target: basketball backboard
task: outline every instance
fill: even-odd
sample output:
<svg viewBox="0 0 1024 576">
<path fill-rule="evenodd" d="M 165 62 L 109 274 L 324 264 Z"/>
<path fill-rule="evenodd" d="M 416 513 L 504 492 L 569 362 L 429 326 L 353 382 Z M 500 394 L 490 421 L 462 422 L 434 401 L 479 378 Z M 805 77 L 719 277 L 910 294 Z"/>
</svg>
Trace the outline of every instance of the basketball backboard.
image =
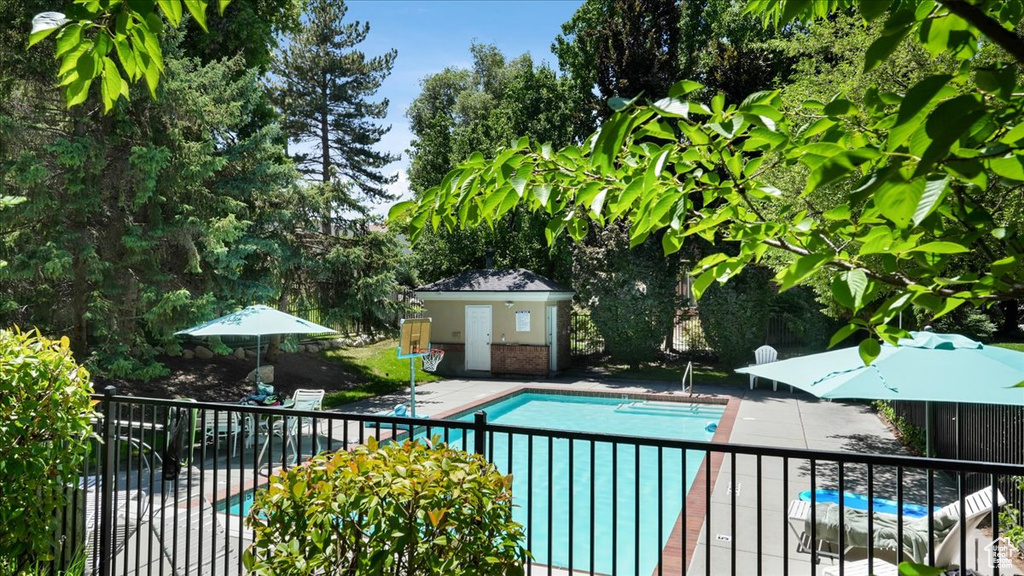
<svg viewBox="0 0 1024 576">
<path fill-rule="evenodd" d="M 398 358 L 411 358 L 421 356 L 428 353 L 430 346 L 430 340 L 431 318 L 412 318 L 400 320 L 400 335 L 398 351 Z"/>
</svg>

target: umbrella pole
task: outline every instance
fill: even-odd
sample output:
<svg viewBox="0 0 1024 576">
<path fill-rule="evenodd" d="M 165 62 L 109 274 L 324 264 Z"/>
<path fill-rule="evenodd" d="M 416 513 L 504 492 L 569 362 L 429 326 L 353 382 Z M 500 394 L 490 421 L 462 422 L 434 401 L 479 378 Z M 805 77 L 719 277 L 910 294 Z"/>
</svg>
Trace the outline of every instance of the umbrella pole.
<svg viewBox="0 0 1024 576">
<path fill-rule="evenodd" d="M 254 378 L 255 387 L 258 393 L 260 381 L 261 376 L 260 371 L 260 365 L 261 343 L 261 336 L 257 333 L 256 370 Z"/>
<path fill-rule="evenodd" d="M 415 385 L 415 357 L 410 357 L 410 371 L 411 393 L 411 417 L 414 418 L 416 417 L 416 408 Z"/>
<path fill-rule="evenodd" d="M 934 446 L 932 433 L 933 431 L 933 417 L 932 402 L 925 402 L 925 425 L 926 457 L 934 457 Z"/>
</svg>

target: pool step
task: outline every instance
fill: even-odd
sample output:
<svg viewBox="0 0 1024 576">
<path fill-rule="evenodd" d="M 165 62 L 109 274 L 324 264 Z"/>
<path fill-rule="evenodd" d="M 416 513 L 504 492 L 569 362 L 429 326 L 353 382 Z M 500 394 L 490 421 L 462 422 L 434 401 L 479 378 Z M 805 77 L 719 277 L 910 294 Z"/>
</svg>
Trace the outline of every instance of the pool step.
<svg viewBox="0 0 1024 576">
<path fill-rule="evenodd" d="M 714 406 L 714 407 L 692 403 L 660 401 L 636 401 L 619 404 L 615 411 L 620 411 L 653 414 L 662 414 L 691 415 L 715 417 L 720 417 L 724 411 L 722 407 Z"/>
</svg>

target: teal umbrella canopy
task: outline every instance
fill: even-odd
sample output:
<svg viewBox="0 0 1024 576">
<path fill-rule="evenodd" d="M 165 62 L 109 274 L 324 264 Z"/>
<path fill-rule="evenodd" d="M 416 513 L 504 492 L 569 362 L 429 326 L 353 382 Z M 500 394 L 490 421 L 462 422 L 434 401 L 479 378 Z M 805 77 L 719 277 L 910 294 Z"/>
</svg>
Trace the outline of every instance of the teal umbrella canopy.
<svg viewBox="0 0 1024 576">
<path fill-rule="evenodd" d="M 297 334 L 338 333 L 332 329 L 263 305 L 255 305 L 176 333 L 178 335 L 189 335 L 198 337 L 211 336 L 257 336 L 279 334 Z"/>
<path fill-rule="evenodd" d="M 911 338 L 901 339 L 896 346 L 884 344 L 878 357 L 869 366 L 865 366 L 856 347 L 842 349 L 738 369 L 736 371 L 792 385 L 821 398 L 834 399 L 906 400 L 911 401 L 1024 405 L 1024 387 L 1016 387 L 1024 378 L 1024 353 L 985 345 L 960 335 L 925 332 L 911 332 Z"/>
<path fill-rule="evenodd" d="M 260 356 L 261 350 L 260 339 L 263 335 L 338 333 L 332 329 L 263 305 L 255 305 L 190 328 L 177 332 L 176 335 L 189 335 L 197 337 L 218 336 L 255 336 L 257 340 L 256 363 L 256 382 L 260 380 Z"/>
</svg>

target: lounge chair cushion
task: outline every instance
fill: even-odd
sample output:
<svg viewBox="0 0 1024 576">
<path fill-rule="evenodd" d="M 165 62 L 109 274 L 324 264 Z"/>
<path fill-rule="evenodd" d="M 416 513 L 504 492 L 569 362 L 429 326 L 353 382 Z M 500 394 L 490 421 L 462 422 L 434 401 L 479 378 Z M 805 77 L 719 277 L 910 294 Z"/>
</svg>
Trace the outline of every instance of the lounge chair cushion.
<svg viewBox="0 0 1024 576">
<path fill-rule="evenodd" d="M 897 550 L 898 516 L 875 512 L 873 521 L 874 533 L 873 543 L 868 543 L 868 515 L 866 511 L 847 508 L 844 515 L 844 544 L 849 547 Z M 928 530 L 927 517 L 916 520 L 904 520 L 903 533 L 903 550 L 916 562 L 923 562 L 928 550 Z M 840 507 L 835 504 L 817 505 L 815 517 L 816 523 L 815 530 L 817 539 L 839 543 L 839 521 Z M 957 519 L 936 512 L 933 536 L 939 542 L 956 525 Z M 806 533 L 811 533 L 809 524 L 806 529 Z"/>
</svg>

